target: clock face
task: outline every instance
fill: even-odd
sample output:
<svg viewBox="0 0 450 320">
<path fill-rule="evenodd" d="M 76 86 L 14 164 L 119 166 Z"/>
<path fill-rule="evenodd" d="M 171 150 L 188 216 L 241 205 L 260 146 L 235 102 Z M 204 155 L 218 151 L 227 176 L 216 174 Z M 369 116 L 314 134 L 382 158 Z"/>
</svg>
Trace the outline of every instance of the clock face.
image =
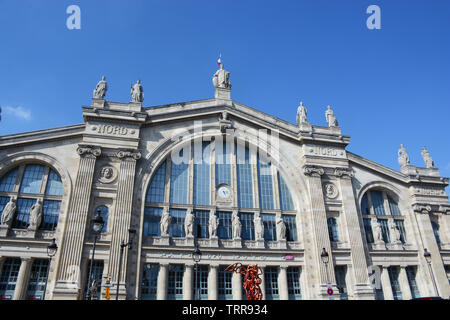
<svg viewBox="0 0 450 320">
<path fill-rule="evenodd" d="M 225 199 L 229 198 L 231 196 L 231 192 L 229 188 L 225 186 L 220 186 L 218 190 L 218 194 L 220 198 Z"/>
</svg>

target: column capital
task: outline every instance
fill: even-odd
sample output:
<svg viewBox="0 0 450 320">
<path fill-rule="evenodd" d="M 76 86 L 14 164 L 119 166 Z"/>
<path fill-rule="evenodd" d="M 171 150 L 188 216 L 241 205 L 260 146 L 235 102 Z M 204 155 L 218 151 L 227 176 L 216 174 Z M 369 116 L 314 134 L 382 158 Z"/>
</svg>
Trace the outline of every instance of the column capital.
<svg viewBox="0 0 450 320">
<path fill-rule="evenodd" d="M 351 179 L 354 175 L 350 168 L 335 168 L 333 174 L 334 175 L 340 178 L 344 178 Z"/>
<path fill-rule="evenodd" d="M 140 159 L 142 155 L 140 151 L 138 150 L 119 150 L 116 154 L 117 157 L 122 160 L 132 159 L 136 160 L 136 161 Z"/>
<path fill-rule="evenodd" d="M 81 156 L 95 158 L 99 157 L 101 154 L 101 148 L 97 146 L 86 145 L 80 144 L 77 149 L 77 153 Z"/>
<path fill-rule="evenodd" d="M 416 203 L 412 205 L 414 212 L 422 214 L 429 214 L 431 211 L 432 210 L 430 205 L 426 204 L 425 204 Z"/>
<path fill-rule="evenodd" d="M 303 171 L 304 175 L 312 176 L 316 177 L 320 177 L 325 173 L 325 169 L 323 167 L 312 165 L 306 165 L 304 166 L 303 167 Z"/>
</svg>

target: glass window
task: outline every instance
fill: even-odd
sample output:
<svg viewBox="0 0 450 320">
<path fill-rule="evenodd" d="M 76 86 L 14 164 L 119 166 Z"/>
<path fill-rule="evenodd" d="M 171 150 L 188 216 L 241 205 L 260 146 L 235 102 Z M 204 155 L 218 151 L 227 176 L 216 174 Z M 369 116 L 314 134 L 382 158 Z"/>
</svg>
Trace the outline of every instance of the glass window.
<svg viewBox="0 0 450 320">
<path fill-rule="evenodd" d="M 182 161 L 178 165 L 172 162 L 171 169 L 170 192 L 170 202 L 176 204 L 188 204 L 188 174 L 189 168 L 188 163 Z M 183 157 L 183 149 L 179 153 L 180 157 Z"/>
<path fill-rule="evenodd" d="M 45 167 L 41 165 L 31 164 L 33 165 L 26 165 L 21 184 L 20 191 L 22 193 L 39 194 L 43 175 Z"/>
<path fill-rule="evenodd" d="M 233 150 L 226 150 L 227 144 L 221 142 L 223 141 L 216 140 L 216 157 L 215 155 L 216 163 L 216 173 L 215 171 L 216 179 L 216 185 L 225 184 L 232 186 L 232 178 L 231 174 L 232 166 L 232 154 Z M 233 144 L 229 144 L 229 149 L 233 148 Z"/>
<path fill-rule="evenodd" d="M 144 216 L 144 220 L 143 235 L 146 236 L 160 236 L 161 234 L 160 226 L 160 222 L 163 210 L 162 208 L 145 207 Z"/>
<path fill-rule="evenodd" d="M 5 174 L 0 181 L 0 192 L 12 192 L 14 188 L 15 183 L 18 171 L 18 168 L 14 168 L 14 169 Z"/>
<path fill-rule="evenodd" d="M 36 203 L 36 199 L 18 198 L 17 203 L 17 207 L 15 216 L 13 222 L 12 227 L 15 228 L 25 229 L 28 227 L 29 223 L 29 218 L 30 208 Z"/>
<path fill-rule="evenodd" d="M 274 203 L 273 186 L 272 175 L 271 164 L 266 162 L 258 157 L 257 165 L 258 179 L 259 193 L 260 209 L 274 209 Z"/>
<path fill-rule="evenodd" d="M 388 195 L 387 195 L 389 206 L 391 213 L 391 215 L 398 216 L 402 215 L 401 214 L 401 213 L 398 206 L 397 202 L 394 200 Z"/>
<path fill-rule="evenodd" d="M 186 214 L 186 210 L 184 209 L 170 209 L 170 216 L 172 217 L 169 229 L 169 235 L 172 237 L 185 237 L 184 223 Z"/>
<path fill-rule="evenodd" d="M 231 220 L 232 214 L 231 212 L 227 212 L 217 211 L 216 214 L 219 220 L 219 224 L 217 232 L 219 240 L 220 239 L 232 239 L 232 227 Z"/>
<path fill-rule="evenodd" d="M 278 183 L 279 189 L 280 205 L 280 209 L 283 210 L 294 210 L 293 200 L 292 199 L 291 194 L 288 188 L 286 183 L 280 173 L 278 173 Z"/>
<path fill-rule="evenodd" d="M 255 240 L 254 219 L 254 214 L 252 213 L 239 213 L 240 220 L 242 224 L 241 236 L 243 240 Z"/>
<path fill-rule="evenodd" d="M 363 220 L 365 233 L 366 235 L 366 239 L 368 243 L 374 243 L 373 232 L 372 233 L 371 219 L 369 218 L 364 218 Z"/>
<path fill-rule="evenodd" d="M 279 300 L 278 276 L 278 268 L 276 267 L 266 267 L 264 271 L 265 289 L 265 296 L 266 300 Z"/>
<path fill-rule="evenodd" d="M 335 242 L 339 242 L 339 235 L 338 226 L 336 218 L 331 217 L 333 218 L 327 218 L 329 237 L 330 237 L 330 241 Z"/>
<path fill-rule="evenodd" d="M 439 230 L 439 226 L 435 221 L 431 221 L 431 223 L 434 235 L 435 238 L 437 243 L 440 244 L 441 244 L 441 239 Z"/>
<path fill-rule="evenodd" d="M 193 213 L 195 217 L 195 219 L 194 224 L 195 222 L 194 236 L 198 238 L 209 238 L 209 232 L 208 228 L 209 224 L 209 211 L 199 210 L 194 210 Z"/>
<path fill-rule="evenodd" d="M 5 207 L 10 200 L 10 198 L 8 197 L 0 197 L 0 216 L 1 218 L 1 213 L 2 213 Z"/>
<path fill-rule="evenodd" d="M 388 220 L 384 219 L 379 219 L 378 222 L 380 223 L 381 227 L 383 240 L 385 243 L 389 243 L 391 242 L 390 235 L 389 231 Z"/>
<path fill-rule="evenodd" d="M 250 154 L 248 149 L 245 149 L 245 157 L 240 157 L 238 152 L 238 156 L 236 168 L 237 172 L 238 196 L 238 202 L 240 208 L 254 208 L 253 199 L 253 191 L 252 172 L 252 168 L 250 162 Z M 238 149 L 239 152 L 239 146 Z"/>
<path fill-rule="evenodd" d="M 340 294 L 340 299 L 343 300 L 347 300 L 348 296 L 346 284 L 346 278 L 345 280 L 347 270 L 346 266 L 336 266 L 335 268 L 336 284 Z"/>
<path fill-rule="evenodd" d="M 407 243 L 406 230 L 405 231 L 404 221 L 402 220 L 394 220 L 394 222 L 400 233 L 400 239 L 402 243 Z"/>
<path fill-rule="evenodd" d="M 8 258 L 4 261 L 0 276 L 0 300 L 12 300 L 13 298 L 16 285 L 18 277 L 21 261 L 19 258 Z"/>
<path fill-rule="evenodd" d="M 31 300 L 43 300 L 44 296 L 45 284 L 46 286 L 48 272 L 49 260 L 45 259 L 38 259 L 33 261 L 31 269 L 30 277 L 26 294 L 26 299 Z"/>
<path fill-rule="evenodd" d="M 374 190 L 370 192 L 373 207 L 376 215 L 386 215 L 384 205 L 384 201 L 383 197 L 382 192 L 377 190 Z"/>
<path fill-rule="evenodd" d="M 57 226 L 60 209 L 61 203 L 61 201 L 51 200 L 44 200 L 43 205 L 43 217 L 40 229 L 44 230 L 48 230 L 52 231 L 56 230 L 56 226 Z M 107 219 L 105 224 L 106 226 L 107 221 Z"/>
<path fill-rule="evenodd" d="M 51 169 L 50 168 L 49 172 L 47 184 L 45 194 L 47 195 L 62 196 L 63 194 L 63 187 L 62 183 L 61 178 L 56 172 Z"/>
<path fill-rule="evenodd" d="M 285 224 L 286 228 L 286 233 L 287 237 L 286 240 L 289 241 L 298 241 L 297 229 L 296 220 L 296 216 L 294 215 L 282 215 L 282 218 Z"/>
<path fill-rule="evenodd" d="M 103 274 L 104 262 L 99 260 L 94 260 L 92 264 L 92 268 L 91 279 L 89 279 L 89 276 L 91 268 L 91 260 L 88 260 L 87 267 L 85 286 L 84 295 L 84 299 L 90 296 L 90 300 L 100 300 L 101 294 L 101 290 L 102 278 Z"/>
<path fill-rule="evenodd" d="M 400 286 L 399 281 L 399 267 L 391 266 L 392 267 L 388 267 L 388 272 L 391 284 L 394 300 L 402 300 L 402 295 Z"/>
<path fill-rule="evenodd" d="M 288 267 L 287 270 L 287 276 L 288 288 L 289 300 L 300 300 L 302 299 L 300 283 L 300 268 L 298 267 Z"/>
<path fill-rule="evenodd" d="M 275 215 L 273 214 L 260 214 L 264 227 L 264 239 L 267 241 L 277 241 L 276 230 Z"/>
<path fill-rule="evenodd" d="M 225 272 L 226 266 L 220 266 L 218 272 L 218 299 L 221 300 L 231 300 L 233 299 L 232 292 L 232 272 L 226 271 Z"/>
<path fill-rule="evenodd" d="M 411 291 L 412 298 L 418 298 L 420 297 L 420 293 L 416 280 L 416 273 L 417 269 L 414 267 L 409 266 L 405 268 L 407 275 L 408 280 L 410 289 Z"/>
<path fill-rule="evenodd" d="M 194 163 L 193 168 L 194 172 L 193 191 L 193 200 L 194 204 L 199 205 L 209 205 L 211 192 L 210 185 L 210 153 L 209 142 L 202 142 L 202 151 L 197 154 L 194 146 Z"/>
<path fill-rule="evenodd" d="M 198 300 L 208 300 L 208 266 L 204 265 L 198 265 L 198 267 L 197 274 L 194 274 L 194 281 L 195 285 L 193 287 L 194 292 L 193 293 L 193 298 L 197 297 Z"/>
<path fill-rule="evenodd" d="M 184 269 L 183 265 L 169 265 L 168 280 L 167 296 L 168 300 L 183 300 L 183 283 Z"/>
<path fill-rule="evenodd" d="M 155 173 L 153 177 L 147 192 L 146 198 L 146 202 L 159 203 L 165 202 L 164 201 L 165 182 L 166 170 L 166 162 L 165 162 L 161 164 L 161 165 Z"/>
<path fill-rule="evenodd" d="M 370 210 L 368 202 L 368 198 L 367 193 L 365 193 L 362 199 L 361 204 L 361 211 L 363 215 L 370 215 Z"/>
<path fill-rule="evenodd" d="M 157 294 L 157 281 L 159 270 L 159 264 L 145 264 L 143 270 L 142 282 L 141 287 L 141 300 L 156 300 Z"/>
</svg>

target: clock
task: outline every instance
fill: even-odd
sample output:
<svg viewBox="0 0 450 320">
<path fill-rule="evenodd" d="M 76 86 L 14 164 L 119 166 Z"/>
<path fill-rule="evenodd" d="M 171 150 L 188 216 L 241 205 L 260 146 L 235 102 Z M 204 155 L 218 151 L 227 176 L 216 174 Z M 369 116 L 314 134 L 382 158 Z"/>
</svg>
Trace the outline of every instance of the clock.
<svg viewBox="0 0 450 320">
<path fill-rule="evenodd" d="M 220 202 L 231 202 L 233 197 L 232 196 L 232 191 L 231 187 L 225 184 L 220 184 L 222 185 L 217 186 L 217 201 Z"/>
</svg>

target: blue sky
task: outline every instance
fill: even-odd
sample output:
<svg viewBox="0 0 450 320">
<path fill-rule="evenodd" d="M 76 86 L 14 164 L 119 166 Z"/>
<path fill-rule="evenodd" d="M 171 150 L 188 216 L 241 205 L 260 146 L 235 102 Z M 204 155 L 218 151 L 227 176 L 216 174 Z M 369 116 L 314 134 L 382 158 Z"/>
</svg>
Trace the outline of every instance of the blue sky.
<svg viewBox="0 0 450 320">
<path fill-rule="evenodd" d="M 348 150 L 394 169 L 399 169 L 396 152 L 402 142 L 407 149 L 413 165 L 424 166 L 420 153 L 423 145 L 427 147 L 442 175 L 450 177 L 450 144 L 449 139 L 450 97 L 450 0 L 383 1 L 345 0 L 264 1 L 240 0 L 219 1 L 213 0 L 178 1 L 166 0 L 91 1 L 37 0 L 0 0 L 0 104 L 3 110 L 0 135 L 82 123 L 81 105 L 90 105 L 93 89 L 103 74 L 107 77 L 109 88 L 106 99 L 121 102 L 130 102 L 130 84 L 141 79 L 145 92 L 144 106 L 148 106 L 211 98 L 214 93 L 211 78 L 217 68 L 216 62 L 220 51 L 226 69 L 231 72 L 232 96 L 234 100 L 293 123 L 300 99 L 308 109 L 308 121 L 317 125 L 326 125 L 324 113 L 327 105 L 331 104 L 344 134 L 352 137 Z M 70 30 L 66 28 L 67 7 L 73 3 L 81 7 L 81 30 Z M 373 3 L 381 8 L 381 30 L 368 30 L 366 8 Z"/>
</svg>

